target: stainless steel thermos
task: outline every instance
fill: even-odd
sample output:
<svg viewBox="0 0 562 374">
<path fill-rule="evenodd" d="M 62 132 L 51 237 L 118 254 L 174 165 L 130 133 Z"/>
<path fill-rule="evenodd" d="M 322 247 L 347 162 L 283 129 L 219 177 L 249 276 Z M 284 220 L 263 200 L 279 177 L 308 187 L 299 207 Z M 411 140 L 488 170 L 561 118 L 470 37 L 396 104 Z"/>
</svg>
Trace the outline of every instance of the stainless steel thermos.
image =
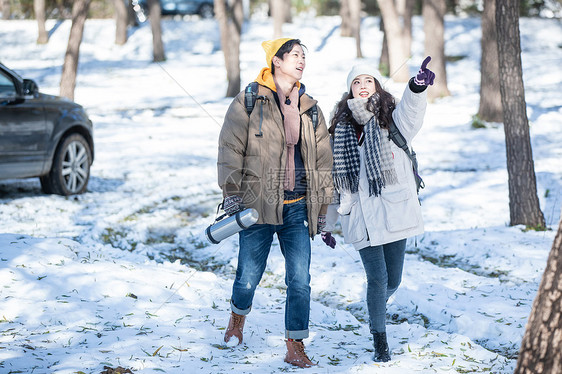
<svg viewBox="0 0 562 374">
<path fill-rule="evenodd" d="M 222 219 L 212 224 L 205 230 L 205 234 L 208 240 L 213 244 L 217 244 L 224 239 L 241 231 L 248 228 L 257 222 L 259 215 L 257 211 L 253 208 L 249 208 L 230 216 Z"/>
</svg>

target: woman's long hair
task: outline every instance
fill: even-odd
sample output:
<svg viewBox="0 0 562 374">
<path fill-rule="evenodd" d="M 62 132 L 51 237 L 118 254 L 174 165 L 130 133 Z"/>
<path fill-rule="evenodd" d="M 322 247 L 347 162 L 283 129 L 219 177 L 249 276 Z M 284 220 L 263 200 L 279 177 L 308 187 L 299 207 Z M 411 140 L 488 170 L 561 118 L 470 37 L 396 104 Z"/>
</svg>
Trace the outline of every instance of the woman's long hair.
<svg viewBox="0 0 562 374">
<path fill-rule="evenodd" d="M 383 89 L 379 82 L 375 79 L 376 94 L 372 95 L 367 105 L 367 109 L 375 114 L 380 127 L 387 129 L 389 128 L 389 124 L 392 120 L 392 113 L 396 106 L 395 98 L 390 93 Z M 353 95 L 351 89 L 350 89 L 348 94 L 343 97 L 336 105 L 335 111 L 330 123 L 329 133 L 334 136 L 336 125 L 341 122 L 347 122 L 353 124 L 357 132 L 360 132 L 361 126 L 355 121 L 347 104 L 347 100 L 352 99 Z M 375 103 L 373 99 L 378 94 L 379 100 Z M 378 108 L 374 108 L 376 104 Z"/>
</svg>

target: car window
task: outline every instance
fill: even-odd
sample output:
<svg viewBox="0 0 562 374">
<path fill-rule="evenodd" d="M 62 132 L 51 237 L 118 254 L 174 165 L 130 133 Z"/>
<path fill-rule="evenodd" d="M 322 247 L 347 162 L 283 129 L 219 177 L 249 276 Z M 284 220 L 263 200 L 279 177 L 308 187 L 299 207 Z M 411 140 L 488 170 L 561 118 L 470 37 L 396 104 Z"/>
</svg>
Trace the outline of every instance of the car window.
<svg viewBox="0 0 562 374">
<path fill-rule="evenodd" d="M 16 95 L 16 90 L 14 84 L 10 78 L 6 76 L 1 72 L 0 73 L 0 97 L 4 98 L 9 97 L 15 97 Z"/>
</svg>

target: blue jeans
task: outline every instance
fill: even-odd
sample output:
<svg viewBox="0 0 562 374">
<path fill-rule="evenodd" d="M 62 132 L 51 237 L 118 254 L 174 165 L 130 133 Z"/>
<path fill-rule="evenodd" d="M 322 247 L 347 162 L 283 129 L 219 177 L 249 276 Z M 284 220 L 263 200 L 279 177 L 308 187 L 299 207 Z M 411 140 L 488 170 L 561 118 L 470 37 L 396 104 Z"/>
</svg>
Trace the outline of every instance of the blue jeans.
<svg viewBox="0 0 562 374">
<path fill-rule="evenodd" d="M 370 329 L 371 333 L 386 332 L 386 302 L 397 289 L 401 281 L 406 243 L 406 238 L 395 242 L 373 247 L 367 247 L 359 250 L 367 278 L 367 304 L 369 315 Z"/>
<path fill-rule="evenodd" d="M 289 204 L 285 204 L 283 208 L 283 225 L 257 224 L 240 232 L 239 237 L 240 248 L 238 258 L 238 264 L 232 293 L 231 302 L 232 311 L 241 315 L 246 315 L 250 312 L 255 290 L 261 279 L 265 269 L 274 234 L 277 234 L 281 251 L 285 259 L 285 264 L 287 292 L 285 310 L 285 318 L 286 338 L 297 339 L 307 338 L 309 334 L 308 328 L 310 308 L 310 271 L 311 247 L 308 229 L 306 200 L 302 200 Z"/>
</svg>

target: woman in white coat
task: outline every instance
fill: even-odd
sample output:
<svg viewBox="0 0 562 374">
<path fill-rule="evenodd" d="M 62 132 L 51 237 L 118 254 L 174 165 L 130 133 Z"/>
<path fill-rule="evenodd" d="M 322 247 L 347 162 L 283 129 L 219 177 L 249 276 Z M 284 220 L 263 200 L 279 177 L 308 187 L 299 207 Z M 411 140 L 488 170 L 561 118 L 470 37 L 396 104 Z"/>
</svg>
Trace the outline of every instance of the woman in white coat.
<svg viewBox="0 0 562 374">
<path fill-rule="evenodd" d="M 333 137 L 334 164 L 333 173 L 334 182 L 339 196 L 339 205 L 332 205 L 326 227 L 322 235 L 324 241 L 331 236 L 329 232 L 337 220 L 336 207 L 340 217 L 345 242 L 353 244 L 360 254 L 367 275 L 367 303 L 369 314 L 370 330 L 373 335 L 375 352 L 374 361 L 385 362 L 391 360 L 386 335 L 385 321 L 387 300 L 397 289 L 401 281 L 406 242 L 407 238 L 423 233 L 423 223 L 411 161 L 406 153 L 389 139 L 388 125 L 392 120 L 409 144 L 421 128 L 427 103 L 426 87 L 432 84 L 435 74 L 427 69 L 428 57 L 415 77 L 410 80 L 401 100 L 397 105 L 392 95 L 382 88 L 380 73 L 370 65 L 354 66 L 347 78 L 348 95 L 337 104 L 331 122 L 330 132 Z"/>
</svg>

